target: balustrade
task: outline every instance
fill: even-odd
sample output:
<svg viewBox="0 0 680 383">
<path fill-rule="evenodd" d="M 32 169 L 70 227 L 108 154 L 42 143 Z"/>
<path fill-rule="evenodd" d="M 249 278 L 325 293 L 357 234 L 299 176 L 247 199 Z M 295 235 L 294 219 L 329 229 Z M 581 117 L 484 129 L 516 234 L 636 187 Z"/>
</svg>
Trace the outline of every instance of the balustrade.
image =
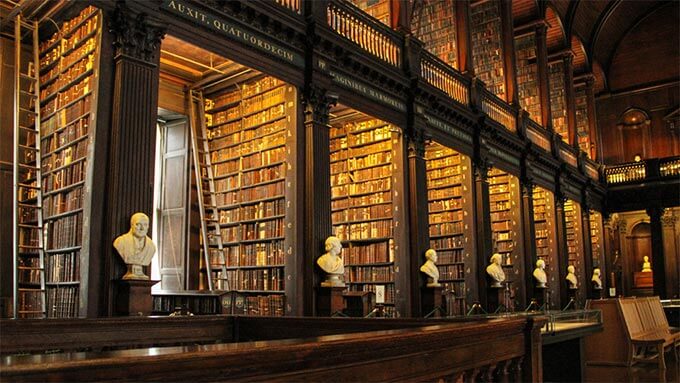
<svg viewBox="0 0 680 383">
<path fill-rule="evenodd" d="M 302 0 L 275 0 L 278 4 L 291 10 L 296 13 L 300 14 L 301 12 L 301 4 Z"/>
<path fill-rule="evenodd" d="M 421 63 L 421 76 L 426 82 L 439 89 L 461 104 L 465 105 L 469 105 L 469 84 L 464 77 L 452 68 L 446 65 L 433 55 L 425 51 Z"/>
<path fill-rule="evenodd" d="M 512 132 L 516 132 L 516 117 L 514 112 L 509 105 L 486 89 L 483 90 L 481 101 L 481 108 L 483 112 L 493 120 L 497 122 Z"/>
<path fill-rule="evenodd" d="M 335 31 L 342 36 L 353 42 L 367 52 L 394 66 L 399 67 L 401 62 L 401 51 L 399 41 L 399 35 L 394 31 L 366 15 L 360 10 L 346 3 L 333 1 L 328 3 L 327 14 L 328 25 Z"/>
<path fill-rule="evenodd" d="M 526 126 L 526 135 L 529 140 L 536 145 L 540 147 L 546 151 L 550 153 L 551 151 L 551 141 L 547 131 L 542 127 L 532 120 L 528 119 L 530 120 L 525 120 Z"/>
</svg>

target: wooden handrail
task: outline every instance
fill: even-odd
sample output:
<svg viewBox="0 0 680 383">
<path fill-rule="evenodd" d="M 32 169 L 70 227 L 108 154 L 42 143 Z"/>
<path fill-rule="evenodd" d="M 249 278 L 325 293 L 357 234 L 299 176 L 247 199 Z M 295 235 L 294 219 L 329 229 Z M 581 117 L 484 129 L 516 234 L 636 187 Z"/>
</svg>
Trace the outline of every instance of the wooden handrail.
<svg viewBox="0 0 680 383">
<path fill-rule="evenodd" d="M 301 12 L 302 7 L 301 6 L 302 0 L 274 0 L 275 2 L 284 7 L 289 9 L 298 14 L 302 13 Z"/>
<path fill-rule="evenodd" d="M 141 381 L 169 379 L 183 381 L 217 380 L 221 379 L 238 380 L 296 381 L 300 380 L 333 381 L 435 380 L 446 378 L 471 380 L 495 378 L 505 381 L 540 381 L 542 377 L 540 329 L 546 320 L 542 317 L 516 317 L 462 322 L 415 320 L 299 318 L 275 318 L 278 329 L 307 327 L 309 336 L 305 338 L 234 343 L 235 341 L 213 344 L 82 353 L 58 353 L 5 357 L 0 360 L 0 379 L 4 381 L 56 380 L 71 381 L 91 380 L 106 381 Z M 160 322 L 185 321 L 182 327 L 188 339 L 206 318 L 190 317 L 186 318 L 149 318 L 99 319 L 104 323 L 145 323 L 149 331 Z M 228 324 L 231 319 L 236 326 L 226 326 L 238 335 L 240 326 L 256 332 L 257 323 L 248 323 L 254 318 L 217 316 L 215 320 Z M 337 333 L 333 335 L 312 336 L 318 327 L 330 332 L 335 327 L 356 329 L 369 322 L 373 330 L 359 334 Z M 118 331 L 124 339 L 126 328 L 120 326 Z M 73 329 L 83 320 L 71 320 Z M 3 329 L 3 339 L 12 335 Z M 43 336 L 57 338 L 54 333 L 47 333 Z M 43 321 L 48 328 L 52 321 Z M 92 335 L 96 333 L 92 328 L 88 330 Z"/>
<path fill-rule="evenodd" d="M 536 145 L 543 149 L 549 153 L 551 152 L 551 141 L 550 137 L 547 132 L 544 128 L 534 121 L 530 119 L 525 119 L 526 129 L 526 135 L 529 140 Z"/>
<path fill-rule="evenodd" d="M 436 56 L 423 50 L 421 64 L 421 77 L 428 83 L 447 94 L 454 100 L 463 105 L 468 106 L 470 101 L 470 81 L 457 71 L 449 66 Z"/>
<path fill-rule="evenodd" d="M 511 132 L 517 132 L 516 122 L 517 120 L 515 111 L 507 103 L 485 88 L 481 93 L 481 107 L 483 112 L 493 120 L 499 123 Z"/>
<path fill-rule="evenodd" d="M 363 11 L 348 3 L 336 0 L 332 0 L 328 2 L 327 14 L 327 20 L 329 27 L 340 35 L 355 43 L 365 51 L 378 58 L 396 67 L 401 67 L 401 62 L 403 42 L 403 36 L 390 28 L 364 13 Z"/>
</svg>

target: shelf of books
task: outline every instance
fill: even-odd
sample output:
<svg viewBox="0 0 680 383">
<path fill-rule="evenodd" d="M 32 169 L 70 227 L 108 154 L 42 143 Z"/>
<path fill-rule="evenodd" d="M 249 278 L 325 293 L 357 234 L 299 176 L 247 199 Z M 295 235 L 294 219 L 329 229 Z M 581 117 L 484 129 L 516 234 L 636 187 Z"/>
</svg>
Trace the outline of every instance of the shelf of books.
<svg viewBox="0 0 680 383">
<path fill-rule="evenodd" d="M 564 87 L 565 81 L 564 65 L 562 60 L 550 63 L 548 67 L 549 73 L 550 99 L 551 117 L 554 131 L 559 134 L 564 142 L 568 142 L 568 132 L 567 115 L 566 96 Z"/>
<path fill-rule="evenodd" d="M 330 156 L 332 224 L 334 235 L 342 240 L 344 249 L 342 255 L 345 268 L 345 280 L 350 291 L 374 291 L 384 289 L 387 316 L 394 316 L 398 313 L 395 304 L 395 258 L 398 250 L 395 226 L 397 219 L 398 202 L 395 197 L 400 194 L 395 191 L 396 172 L 401 168 L 399 151 L 401 147 L 400 137 L 393 125 L 361 114 L 356 113 L 346 118 L 339 118 L 331 120 L 330 141 Z"/>
<path fill-rule="evenodd" d="M 590 234 L 592 258 L 592 262 L 593 268 L 602 268 L 604 265 L 604 250 L 603 245 L 604 241 L 603 234 L 603 227 L 602 216 L 600 212 L 592 210 L 589 214 L 590 226 Z"/>
<path fill-rule="evenodd" d="M 485 83 L 487 89 L 503 100 L 506 98 L 505 89 L 504 57 L 502 44 L 501 25 L 501 14 L 500 1 L 492 0 L 487 1 L 480 1 L 471 5 L 471 32 L 473 61 L 476 76 Z"/>
<path fill-rule="evenodd" d="M 87 7 L 75 18 L 64 23 L 59 32 L 40 44 L 41 120 L 41 139 L 43 208 L 46 243 L 46 259 L 47 317 L 78 317 L 82 305 L 80 283 L 82 276 L 81 266 L 88 257 L 88 236 L 84 234 L 89 214 L 89 192 L 93 178 L 90 160 L 94 141 L 96 101 L 102 16 L 100 11 L 93 7 Z"/>
<path fill-rule="evenodd" d="M 417 36 L 424 44 L 425 49 L 439 58 L 453 68 L 457 69 L 457 38 L 455 6 L 454 0 L 440 0 L 442 1 L 426 2 L 423 4 L 417 31 Z"/>
<path fill-rule="evenodd" d="M 529 113 L 531 119 L 539 124 L 542 124 L 541 113 L 541 104 L 539 94 L 539 88 L 536 38 L 535 33 L 530 33 L 515 38 L 515 49 L 518 99 L 521 107 Z"/>
<path fill-rule="evenodd" d="M 391 26 L 391 0 L 350 0 L 354 5 L 361 9 L 369 15 L 388 26 Z"/>
<path fill-rule="evenodd" d="M 585 273 L 583 258 L 584 256 L 583 251 L 581 213 L 580 204 L 568 198 L 564 205 L 564 209 L 566 232 L 566 241 L 567 247 L 568 265 L 573 265 L 575 269 L 575 273 L 578 279 L 578 283 L 580 287 L 577 291 L 577 298 L 580 302 L 584 302 L 584 296 L 582 292 L 585 285 L 583 284 Z"/>
<path fill-rule="evenodd" d="M 492 168 L 488 174 L 490 212 L 492 235 L 494 251 L 502 255 L 502 266 L 505 270 L 506 280 L 513 281 L 512 289 L 516 291 L 522 282 L 518 278 L 523 259 L 516 249 L 521 240 L 521 223 L 519 181 L 516 177 L 497 168 Z"/>
<path fill-rule="evenodd" d="M 535 228 L 535 237 L 537 258 L 544 260 L 546 266 L 545 270 L 548 277 L 548 288 L 553 302 L 557 302 L 559 295 L 559 277 L 557 255 L 557 246 L 555 222 L 556 217 L 554 210 L 555 203 L 554 198 L 554 194 L 548 190 L 534 185 L 533 192 L 533 203 L 534 211 L 533 216 Z M 558 308 L 556 306 L 551 308 Z"/>
<path fill-rule="evenodd" d="M 468 302 L 472 303 L 473 298 L 470 293 L 470 288 L 475 282 L 475 276 L 472 272 L 472 242 L 474 226 L 471 221 L 472 215 L 469 210 L 472 206 L 470 195 L 472 178 L 470 158 L 440 144 L 433 142 L 427 145 L 425 154 L 427 174 L 428 210 L 430 247 L 436 250 L 438 258 L 437 265 L 440 272 L 439 281 L 448 297 L 453 296 L 453 302 L 446 310 L 451 315 L 465 315 Z"/>
<path fill-rule="evenodd" d="M 232 313 L 224 310 L 231 310 L 231 296 L 229 292 L 219 291 L 203 291 L 185 291 L 177 292 L 157 291 L 152 293 L 152 315 L 212 315 L 224 313 Z"/>
<path fill-rule="evenodd" d="M 288 168 L 291 161 L 287 147 L 293 147 L 292 137 L 295 124 L 290 115 L 296 112 L 296 92 L 294 88 L 273 77 L 261 76 L 246 82 L 233 84 L 229 87 L 216 93 L 205 92 L 207 127 L 223 250 L 221 255 L 215 243 L 211 242 L 210 266 L 217 279 L 225 282 L 218 283 L 218 288 L 232 290 L 242 295 L 246 315 L 283 316 L 285 306 L 285 273 L 286 255 L 290 245 L 284 231 L 289 222 L 286 205 L 291 200 L 290 189 L 285 186 L 290 177 Z M 227 274 L 222 275 L 222 265 Z"/>
<path fill-rule="evenodd" d="M 590 158 L 590 132 L 587 99 L 587 95 L 585 87 L 575 87 L 575 95 L 576 127 L 579 148 Z"/>
</svg>

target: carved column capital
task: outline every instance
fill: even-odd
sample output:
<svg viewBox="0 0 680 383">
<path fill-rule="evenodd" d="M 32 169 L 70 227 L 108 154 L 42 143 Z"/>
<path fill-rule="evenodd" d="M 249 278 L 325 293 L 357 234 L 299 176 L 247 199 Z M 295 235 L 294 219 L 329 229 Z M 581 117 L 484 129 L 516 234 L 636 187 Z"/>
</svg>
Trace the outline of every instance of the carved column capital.
<svg viewBox="0 0 680 383">
<path fill-rule="evenodd" d="M 664 214 L 661 217 L 662 226 L 665 227 L 669 228 L 673 228 L 676 222 L 677 222 L 677 217 L 672 213 L 674 212 L 670 209 L 666 209 Z"/>
<path fill-rule="evenodd" d="M 330 93 L 326 90 L 317 86 L 312 85 L 307 88 L 302 100 L 307 121 L 312 121 L 325 126 L 329 126 L 329 112 L 331 107 L 337 104 L 338 96 Z"/>
<path fill-rule="evenodd" d="M 118 3 L 109 24 L 109 30 L 114 36 L 113 44 L 115 48 L 116 56 L 125 55 L 142 61 L 151 64 L 156 65 L 161 41 L 164 37 L 166 31 L 164 26 L 148 19 L 146 14 L 142 13 L 135 14 L 122 3 Z"/>
<path fill-rule="evenodd" d="M 473 165 L 474 172 L 476 179 L 484 181 L 488 179 L 488 174 L 492 167 L 492 161 L 487 157 L 481 157 L 476 160 Z"/>
<path fill-rule="evenodd" d="M 413 129 L 409 135 L 408 145 L 409 157 L 414 155 L 420 158 L 425 158 L 425 146 L 428 139 L 424 129 Z"/>
</svg>

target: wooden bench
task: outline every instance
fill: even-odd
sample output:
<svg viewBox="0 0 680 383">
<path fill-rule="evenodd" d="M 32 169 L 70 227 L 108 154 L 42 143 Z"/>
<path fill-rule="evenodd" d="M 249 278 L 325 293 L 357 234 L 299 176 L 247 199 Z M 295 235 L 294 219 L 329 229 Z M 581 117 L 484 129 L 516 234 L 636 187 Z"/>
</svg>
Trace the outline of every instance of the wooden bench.
<svg viewBox="0 0 680 383">
<path fill-rule="evenodd" d="M 664 355 L 667 348 L 673 347 L 675 360 L 678 363 L 678 346 L 680 346 L 680 333 L 671 331 L 658 297 L 651 297 L 647 298 L 635 298 L 619 299 L 618 306 L 624 321 L 631 344 L 629 351 L 627 363 L 629 366 L 638 361 L 648 361 L 656 358 L 660 369 L 666 369 Z M 650 349 L 657 352 L 649 355 Z"/>
</svg>

